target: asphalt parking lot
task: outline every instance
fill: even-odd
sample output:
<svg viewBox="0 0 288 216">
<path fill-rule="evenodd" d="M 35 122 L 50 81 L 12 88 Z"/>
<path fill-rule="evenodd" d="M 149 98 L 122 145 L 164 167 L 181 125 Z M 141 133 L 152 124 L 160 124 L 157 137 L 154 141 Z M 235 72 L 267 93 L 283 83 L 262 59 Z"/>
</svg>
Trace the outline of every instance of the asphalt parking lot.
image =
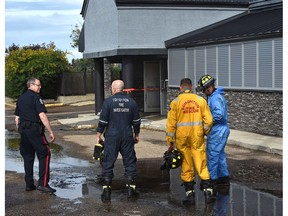
<svg viewBox="0 0 288 216">
<path fill-rule="evenodd" d="M 64 162 L 54 157 L 56 164 L 51 167 L 51 185 L 57 188 L 55 196 L 43 194 L 38 191 L 26 192 L 24 186 L 23 171 L 5 171 L 5 215 L 30 215 L 35 214 L 35 209 L 39 214 L 52 215 L 156 215 L 212 215 L 214 205 L 205 206 L 201 192 L 199 192 L 199 203 L 192 209 L 187 209 L 180 205 L 184 194 L 184 190 L 181 186 L 176 173 L 172 176 L 158 170 L 162 162 L 162 155 L 166 149 L 163 131 L 142 129 L 140 137 L 141 141 L 136 147 L 138 162 L 140 199 L 132 203 L 126 200 L 121 158 L 117 161 L 115 169 L 116 173 L 112 195 L 112 206 L 104 206 L 100 200 L 101 186 L 94 181 L 97 174 L 97 164 L 91 158 L 94 144 L 95 128 L 76 130 L 72 127 L 60 124 L 58 119 L 67 119 L 76 117 L 80 114 L 94 113 L 94 105 L 87 105 L 79 107 L 67 106 L 48 108 L 48 116 L 56 135 L 56 142 L 61 147 L 61 151 L 53 155 L 65 158 Z M 282 156 L 233 146 L 227 146 L 226 151 L 231 177 L 231 181 L 235 187 L 239 185 L 250 190 L 266 194 L 276 200 L 276 206 L 282 204 Z M 9 131 L 15 130 L 14 123 L 13 108 L 6 106 L 5 115 L 5 128 Z M 241 215 L 241 211 L 229 205 L 229 210 L 234 209 L 234 215 Z M 17 169 L 21 169 L 21 158 L 17 158 L 19 164 Z M 16 164 L 15 160 L 12 164 Z"/>
</svg>

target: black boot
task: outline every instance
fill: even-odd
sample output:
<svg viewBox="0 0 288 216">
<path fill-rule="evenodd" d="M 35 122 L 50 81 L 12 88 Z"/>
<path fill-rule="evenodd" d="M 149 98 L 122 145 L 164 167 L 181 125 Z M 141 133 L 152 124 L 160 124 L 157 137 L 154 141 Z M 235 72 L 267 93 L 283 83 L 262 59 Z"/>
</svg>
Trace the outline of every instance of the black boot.
<svg viewBox="0 0 288 216">
<path fill-rule="evenodd" d="M 186 199 L 182 201 L 183 205 L 185 205 L 187 207 L 191 207 L 189 206 L 195 205 L 195 193 L 194 188 L 195 182 L 193 181 L 191 182 L 185 182 L 181 185 L 184 185 L 186 193 Z"/>
<path fill-rule="evenodd" d="M 205 201 L 205 203 L 209 204 L 210 203 L 214 202 L 215 200 L 215 196 L 213 195 L 213 191 L 212 187 L 208 187 L 210 188 L 206 188 L 202 191 L 204 191 Z"/>
<path fill-rule="evenodd" d="M 128 200 L 134 200 L 138 198 L 139 197 L 139 193 L 137 192 L 136 191 L 136 183 L 135 178 L 131 177 L 127 177 L 127 185 L 126 183 L 127 191 L 127 196 Z"/>
<path fill-rule="evenodd" d="M 224 177 L 220 177 L 217 181 L 218 186 L 219 185 L 230 186 L 230 177 L 228 176 L 222 176 Z"/>
<path fill-rule="evenodd" d="M 215 201 L 215 198 L 213 188 L 211 185 L 211 184 L 210 180 L 201 180 L 200 187 L 200 189 L 204 191 L 205 201 L 207 203 L 211 203 Z"/>
<path fill-rule="evenodd" d="M 101 197 L 102 202 L 105 203 L 110 203 L 111 201 L 111 186 L 112 180 L 107 178 L 105 178 L 103 186 L 103 191 Z"/>
<path fill-rule="evenodd" d="M 224 195 L 229 195 L 230 191 L 229 193 L 230 189 L 230 180 L 229 176 L 223 176 L 225 177 L 221 177 L 217 180 L 216 184 L 217 182 L 217 194 L 218 192 Z"/>
</svg>

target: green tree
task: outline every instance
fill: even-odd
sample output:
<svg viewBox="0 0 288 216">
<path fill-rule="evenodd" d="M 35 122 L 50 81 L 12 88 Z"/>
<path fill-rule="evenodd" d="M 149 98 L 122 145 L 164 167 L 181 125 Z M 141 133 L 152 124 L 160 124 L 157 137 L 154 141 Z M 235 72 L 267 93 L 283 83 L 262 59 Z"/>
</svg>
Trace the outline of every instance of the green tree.
<svg viewBox="0 0 288 216">
<path fill-rule="evenodd" d="M 31 77 L 36 77 L 40 79 L 42 85 L 41 94 L 43 98 L 52 98 L 56 99 L 58 93 L 57 91 L 60 79 L 61 73 L 69 70 L 69 64 L 66 56 L 66 52 L 58 50 L 53 42 L 46 45 L 45 43 L 20 47 L 14 44 L 6 49 L 5 64 L 5 95 L 14 99 L 19 97 L 26 89 L 26 84 L 27 80 Z"/>
<path fill-rule="evenodd" d="M 70 35 L 71 40 L 72 38 L 72 42 L 70 44 L 72 48 L 78 48 L 79 44 L 79 40 L 81 31 L 79 26 L 77 23 L 72 30 L 71 34 Z"/>
<path fill-rule="evenodd" d="M 75 72 L 85 72 L 90 71 L 93 69 L 94 65 L 94 60 L 92 59 L 86 59 L 80 58 L 82 59 L 72 59 L 72 61 L 70 65 L 70 71 Z M 79 46 L 79 41 L 82 25 L 83 24 L 77 25 L 79 24 L 75 24 L 75 25 L 71 32 L 70 37 L 72 40 L 72 42 L 70 44 L 72 48 L 78 48 Z"/>
</svg>

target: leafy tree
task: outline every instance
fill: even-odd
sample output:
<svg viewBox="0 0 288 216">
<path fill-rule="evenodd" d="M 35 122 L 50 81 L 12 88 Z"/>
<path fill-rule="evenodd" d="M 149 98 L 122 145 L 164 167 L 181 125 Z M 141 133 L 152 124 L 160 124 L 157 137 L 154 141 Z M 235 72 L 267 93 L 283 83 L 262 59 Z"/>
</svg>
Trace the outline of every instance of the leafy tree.
<svg viewBox="0 0 288 216">
<path fill-rule="evenodd" d="M 82 59 L 72 59 L 72 61 L 70 65 L 70 71 L 75 72 L 86 72 L 91 70 L 94 66 L 94 60 L 92 59 L 86 59 L 80 58 Z M 72 42 L 70 44 L 72 48 L 78 48 L 79 44 L 79 40 L 82 26 L 82 24 L 80 25 L 76 24 L 72 30 L 70 37 L 72 40 Z"/>
<path fill-rule="evenodd" d="M 14 44 L 6 49 L 5 64 L 5 92 L 6 96 L 13 98 L 18 98 L 26 89 L 26 84 L 27 80 L 31 77 L 36 77 L 40 79 L 42 85 L 41 94 L 43 98 L 54 98 L 56 99 L 58 92 L 57 93 L 59 79 L 62 73 L 68 71 L 69 65 L 65 52 L 58 50 L 53 42 L 46 44 L 44 43 L 40 45 L 39 44 L 20 47 Z"/>
<path fill-rule="evenodd" d="M 80 59 L 72 59 L 72 61 L 70 65 L 70 71 L 73 72 L 84 72 L 88 69 L 87 68 L 88 59 L 84 59 L 82 58 Z"/>
<path fill-rule="evenodd" d="M 72 34 L 71 32 L 70 37 L 72 40 L 72 42 L 70 44 L 72 48 L 77 48 L 79 45 L 79 39 L 81 31 L 79 26 L 77 23 L 72 30 Z"/>
</svg>

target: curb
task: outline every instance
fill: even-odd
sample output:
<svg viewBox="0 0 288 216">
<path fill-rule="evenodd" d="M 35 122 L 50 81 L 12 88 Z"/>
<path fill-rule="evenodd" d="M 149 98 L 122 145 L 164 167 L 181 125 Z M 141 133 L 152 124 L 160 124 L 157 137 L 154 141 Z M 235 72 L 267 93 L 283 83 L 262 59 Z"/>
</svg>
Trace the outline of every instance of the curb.
<svg viewBox="0 0 288 216">
<path fill-rule="evenodd" d="M 64 104 L 62 103 L 49 103 L 44 105 L 46 106 L 44 107 L 57 107 L 64 106 Z M 15 108 L 16 107 L 16 103 L 5 103 L 5 106 L 14 107 Z"/>
<path fill-rule="evenodd" d="M 257 150 L 273 154 L 277 154 L 283 156 L 283 150 L 278 148 L 275 148 L 271 146 L 265 146 L 254 144 L 245 143 L 240 141 L 234 140 L 236 139 L 229 139 L 228 137 L 227 145 L 233 145 L 249 149 L 253 150 Z M 141 125 L 141 128 L 152 130 L 162 131 L 165 132 L 165 127 L 159 125 L 153 124 L 146 124 L 148 123 Z"/>
<path fill-rule="evenodd" d="M 52 103 L 50 104 L 45 104 L 45 107 L 57 107 L 64 106 L 64 104 L 62 103 Z"/>
<path fill-rule="evenodd" d="M 263 151 L 268 153 L 277 154 L 283 156 L 283 150 L 276 148 L 275 148 L 268 146 L 254 145 L 231 139 L 228 138 L 227 144 L 229 145 L 233 145 L 238 146 L 249 149 Z"/>
</svg>

